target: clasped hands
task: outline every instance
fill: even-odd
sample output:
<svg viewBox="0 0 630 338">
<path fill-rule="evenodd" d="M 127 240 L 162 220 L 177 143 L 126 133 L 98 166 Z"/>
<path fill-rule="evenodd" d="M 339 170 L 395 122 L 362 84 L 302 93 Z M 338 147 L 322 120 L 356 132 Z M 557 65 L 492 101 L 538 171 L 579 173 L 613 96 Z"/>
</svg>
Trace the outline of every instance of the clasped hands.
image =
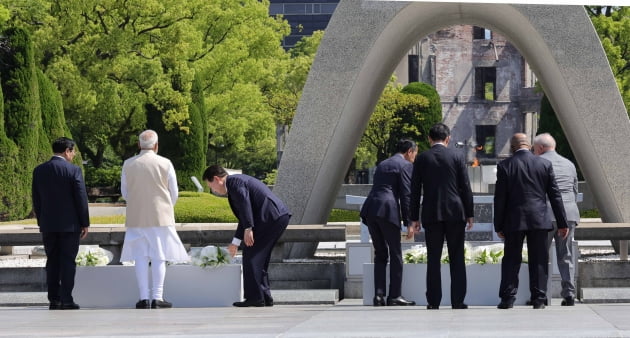
<svg viewBox="0 0 630 338">
<path fill-rule="evenodd" d="M 417 233 L 421 232 L 421 223 L 418 221 L 412 221 L 410 225 L 406 228 L 408 229 L 406 237 L 407 239 L 411 239 L 413 238 L 415 233 Z M 471 217 L 467 218 L 466 223 L 467 223 L 466 230 L 471 230 L 473 227 L 473 219 L 474 218 Z"/>
</svg>

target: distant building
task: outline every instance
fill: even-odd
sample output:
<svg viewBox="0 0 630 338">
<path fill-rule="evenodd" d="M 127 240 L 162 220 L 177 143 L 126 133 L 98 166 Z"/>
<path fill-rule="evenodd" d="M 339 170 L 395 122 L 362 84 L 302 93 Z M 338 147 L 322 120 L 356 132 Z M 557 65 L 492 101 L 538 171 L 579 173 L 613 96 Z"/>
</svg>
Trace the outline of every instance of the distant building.
<svg viewBox="0 0 630 338">
<path fill-rule="evenodd" d="M 273 16 L 282 14 L 291 26 L 291 33 L 283 40 L 283 46 L 286 50 L 292 47 L 303 37 L 312 35 L 314 31 L 325 29 L 339 1 L 340 0 L 270 0 L 269 14 Z"/>
<path fill-rule="evenodd" d="M 403 84 L 416 81 L 426 82 L 434 86 L 441 97 L 444 123 L 452 128 L 452 142 L 463 142 L 465 147 L 479 149 L 469 154 L 469 161 L 476 156 L 481 163 L 494 163 L 499 158 L 509 156 L 509 138 L 516 132 L 524 132 L 531 136 L 537 129 L 538 114 L 542 95 L 534 91 L 536 77 L 518 50 L 502 36 L 484 28 L 467 25 L 457 25 L 440 30 L 421 39 L 408 53 L 407 57 L 401 61 L 395 72 L 399 82 Z"/>
<path fill-rule="evenodd" d="M 509 138 L 516 132 L 525 132 L 532 137 L 537 129 L 538 114 L 542 95 L 534 91 L 536 77 L 517 49 L 501 35 L 481 27 L 466 25 L 457 25 L 444 28 L 425 37 L 420 37 L 418 42 L 396 68 L 395 75 L 401 84 L 417 81 L 429 83 L 435 87 L 441 97 L 444 121 L 452 130 L 452 143 L 461 142 L 461 148 L 467 152 L 469 163 L 494 164 L 498 159 L 509 156 Z M 284 41 L 283 46 L 288 49 L 303 37 L 311 35 L 313 31 L 325 29 L 339 1 L 271 0 L 270 15 L 283 14 L 291 26 L 292 32 Z"/>
</svg>

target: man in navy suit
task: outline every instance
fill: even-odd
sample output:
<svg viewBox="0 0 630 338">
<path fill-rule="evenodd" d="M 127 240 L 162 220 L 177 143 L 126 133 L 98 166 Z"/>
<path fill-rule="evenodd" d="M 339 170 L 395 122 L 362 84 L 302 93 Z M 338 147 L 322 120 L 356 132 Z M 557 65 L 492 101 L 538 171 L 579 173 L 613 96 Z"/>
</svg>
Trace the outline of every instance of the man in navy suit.
<svg viewBox="0 0 630 338">
<path fill-rule="evenodd" d="M 504 238 L 504 253 L 499 294 L 501 301 L 497 307 L 501 309 L 512 308 L 518 288 L 518 274 L 522 259 L 522 250 L 524 239 L 527 238 L 528 260 L 531 300 L 534 309 L 543 309 L 547 301 L 548 255 L 547 239 L 549 231 L 554 230 L 547 207 L 547 197 L 557 221 L 558 233 L 563 239 L 568 235 L 568 229 L 562 197 L 555 179 L 552 163 L 544 158 L 536 156 L 530 151 L 530 143 L 526 134 L 518 133 L 511 138 L 510 146 L 513 156 L 500 162 L 497 166 L 497 178 L 494 197 L 494 227 L 499 237 Z"/>
<path fill-rule="evenodd" d="M 273 306 L 273 299 L 271 295 L 268 274 L 268 269 L 272 250 L 289 223 L 291 215 L 286 205 L 262 182 L 250 176 L 241 174 L 229 175 L 225 169 L 215 164 L 207 168 L 202 177 L 214 194 L 227 197 L 231 208 L 238 220 L 238 225 L 232 242 L 228 247 L 228 251 L 234 257 L 242 240 L 246 243 L 243 249 L 243 266 L 244 300 L 233 303 L 235 307 L 263 306 Z"/>
<path fill-rule="evenodd" d="M 426 293 L 427 301 L 427 309 L 438 309 L 442 298 L 441 277 L 441 257 L 445 238 L 447 243 L 451 281 L 451 305 L 453 309 L 464 309 L 468 307 L 464 302 L 467 287 L 464 252 L 465 230 L 469 230 L 473 227 L 474 206 L 464 154 L 449 148 L 450 130 L 444 123 L 437 123 L 431 127 L 429 133 L 430 149 L 420 154 L 414 162 L 411 193 L 411 209 L 412 231 L 420 231 L 421 225 L 425 230 L 425 236 L 427 251 L 427 289 Z M 420 198 L 423 191 L 422 214 L 420 218 Z"/>
<path fill-rule="evenodd" d="M 48 161 L 36 167 L 33 172 L 32 187 L 32 194 L 33 208 L 42 236 L 47 257 L 46 270 L 49 305 L 50 310 L 60 310 L 79 309 L 72 296 L 76 267 L 75 259 L 78 252 L 80 239 L 85 238 L 88 232 L 89 222 L 88 201 L 82 173 L 79 167 L 70 163 L 75 155 L 75 143 L 70 139 L 63 137 L 54 141 L 52 145 L 54 156 Z"/>
<path fill-rule="evenodd" d="M 389 259 L 390 265 L 390 278 L 389 293 L 387 299 L 387 306 L 402 305 L 415 305 L 415 302 L 404 299 L 401 295 L 403 265 L 401 247 L 401 219 L 406 227 L 409 222 L 409 210 L 411 174 L 414 160 L 417 153 L 417 145 L 412 140 L 400 140 L 396 147 L 397 153 L 391 157 L 381 162 L 376 168 L 372 188 L 361 209 L 360 215 L 364 223 L 368 226 L 375 252 L 374 264 L 374 273 L 375 295 L 373 301 L 374 306 L 385 306 L 386 268 Z"/>
</svg>

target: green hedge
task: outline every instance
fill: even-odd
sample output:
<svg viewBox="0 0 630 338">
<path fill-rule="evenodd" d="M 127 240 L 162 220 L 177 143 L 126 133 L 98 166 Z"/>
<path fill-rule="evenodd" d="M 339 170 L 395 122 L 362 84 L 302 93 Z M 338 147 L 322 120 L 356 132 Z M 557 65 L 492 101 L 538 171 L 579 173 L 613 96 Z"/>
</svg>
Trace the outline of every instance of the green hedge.
<svg viewBox="0 0 630 338">
<path fill-rule="evenodd" d="M 101 168 L 87 167 L 85 169 L 85 181 L 86 187 L 113 187 L 120 188 L 120 182 L 122 166 L 114 166 L 109 168 L 99 167 Z"/>
<path fill-rule="evenodd" d="M 220 198 L 208 193 L 186 192 L 180 192 L 175 209 L 175 217 L 177 223 L 235 223 L 238 221 L 231 211 L 227 198 Z M 359 219 L 359 213 L 355 211 L 337 209 L 333 209 L 327 222 L 357 222 Z M 101 217 L 91 217 L 90 219 L 92 224 L 120 224 L 124 223 L 124 216 L 103 216 Z M 36 223 L 34 219 L 18 222 L 21 224 L 32 224 Z"/>
</svg>

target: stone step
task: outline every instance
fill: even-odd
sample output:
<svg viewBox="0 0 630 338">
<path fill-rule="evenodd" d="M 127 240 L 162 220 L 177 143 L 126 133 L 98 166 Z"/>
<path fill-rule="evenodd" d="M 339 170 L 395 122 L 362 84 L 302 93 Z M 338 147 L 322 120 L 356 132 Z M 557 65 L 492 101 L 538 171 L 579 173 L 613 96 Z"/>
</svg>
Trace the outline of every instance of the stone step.
<svg viewBox="0 0 630 338">
<path fill-rule="evenodd" d="M 338 290 L 318 289 L 286 290 L 281 289 L 279 290 L 271 290 L 275 305 L 333 305 L 339 302 L 339 294 Z M 0 292 L 0 306 L 46 306 L 48 303 L 46 292 Z"/>
<path fill-rule="evenodd" d="M 336 289 L 316 289 L 276 290 L 271 289 L 271 292 L 274 299 L 274 304 L 283 305 L 335 305 L 339 300 L 339 291 Z"/>
<path fill-rule="evenodd" d="M 47 292 L 0 292 L 0 306 L 41 306 L 48 305 Z"/>
<path fill-rule="evenodd" d="M 630 303 L 630 287 L 588 287 L 586 288 L 581 288 L 582 298 L 581 299 L 583 303 Z"/>
</svg>

